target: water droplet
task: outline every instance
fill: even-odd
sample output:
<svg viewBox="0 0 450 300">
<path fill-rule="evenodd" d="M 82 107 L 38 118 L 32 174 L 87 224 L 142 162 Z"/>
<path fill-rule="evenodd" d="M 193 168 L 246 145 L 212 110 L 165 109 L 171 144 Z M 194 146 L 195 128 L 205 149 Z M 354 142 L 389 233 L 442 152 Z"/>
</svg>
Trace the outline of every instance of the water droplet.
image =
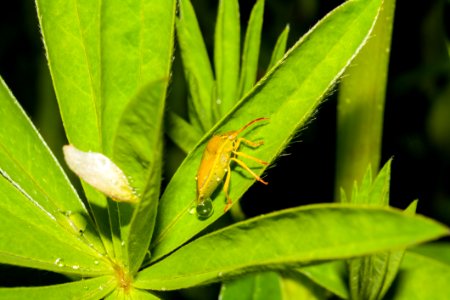
<svg viewBox="0 0 450 300">
<path fill-rule="evenodd" d="M 72 211 L 69 210 L 64 212 L 65 216 L 69 217 L 70 216 L 72 215 Z"/>
<path fill-rule="evenodd" d="M 227 167 L 226 169 L 225 167 L 224 172 L 227 173 L 228 171 Z"/>
<path fill-rule="evenodd" d="M 194 215 L 196 212 L 196 205 L 192 205 L 189 209 L 189 211 L 188 209 L 189 214 Z"/>
<path fill-rule="evenodd" d="M 195 176 L 195 180 L 197 181 L 198 180 L 198 176 Z"/>
<path fill-rule="evenodd" d="M 121 244 L 122 247 L 125 246 L 125 241 L 123 240 L 122 239 Z"/>
<path fill-rule="evenodd" d="M 222 179 L 220 177 L 216 177 L 216 181 L 218 182 Z"/>
<path fill-rule="evenodd" d="M 104 288 L 101 284 L 98 289 L 99 289 L 101 292 Z"/>
<path fill-rule="evenodd" d="M 55 261 L 55 265 L 57 265 L 59 267 L 63 267 L 64 265 L 64 260 L 61 258 L 57 258 Z"/>
<path fill-rule="evenodd" d="M 99 261 L 97 260 L 95 260 L 94 263 L 95 265 L 99 265 Z"/>
<path fill-rule="evenodd" d="M 219 272 L 218 275 L 219 279 L 220 278 L 223 276 L 223 272 Z"/>
<path fill-rule="evenodd" d="M 206 219 L 210 217 L 213 213 L 214 209 L 213 208 L 212 201 L 209 199 L 207 199 L 197 205 L 196 207 L 196 211 L 199 219 Z"/>
<path fill-rule="evenodd" d="M 216 101 L 216 104 L 220 105 L 222 103 L 221 99 L 218 98 Z"/>
<path fill-rule="evenodd" d="M 167 290 L 166 287 L 161 287 L 161 291 L 166 291 Z"/>
<path fill-rule="evenodd" d="M 77 270 L 81 267 L 78 265 L 73 265 L 72 268 L 73 270 Z"/>
</svg>

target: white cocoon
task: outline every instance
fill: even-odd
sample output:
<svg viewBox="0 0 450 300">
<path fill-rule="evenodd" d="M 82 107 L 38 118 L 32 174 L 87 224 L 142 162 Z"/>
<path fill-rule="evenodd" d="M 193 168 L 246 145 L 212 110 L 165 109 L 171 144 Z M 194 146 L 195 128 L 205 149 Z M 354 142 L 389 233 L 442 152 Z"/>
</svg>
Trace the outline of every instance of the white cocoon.
<svg viewBox="0 0 450 300">
<path fill-rule="evenodd" d="M 72 145 L 64 145 L 63 149 L 65 160 L 71 170 L 83 180 L 112 199 L 119 202 L 137 202 L 138 198 L 122 170 L 103 154 L 94 152 L 85 152 L 78 149 Z"/>
</svg>

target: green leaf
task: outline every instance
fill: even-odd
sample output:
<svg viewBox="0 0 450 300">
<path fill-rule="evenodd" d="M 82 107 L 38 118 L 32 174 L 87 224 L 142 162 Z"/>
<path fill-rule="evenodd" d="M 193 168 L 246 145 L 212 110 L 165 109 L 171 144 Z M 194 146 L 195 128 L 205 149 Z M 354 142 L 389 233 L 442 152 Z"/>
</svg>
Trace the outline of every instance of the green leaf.
<svg viewBox="0 0 450 300">
<path fill-rule="evenodd" d="M 345 206 L 341 204 L 324 204 L 320 205 L 312 205 L 278 212 L 241 222 L 197 239 L 137 274 L 135 287 L 156 290 L 177 289 L 228 279 L 248 272 L 272 269 L 284 269 L 296 267 L 326 260 L 341 259 L 404 247 L 440 237 L 449 234 L 448 228 L 432 220 L 419 216 L 411 216 L 389 208 Z"/>
<path fill-rule="evenodd" d="M 405 254 L 399 274 L 391 293 L 394 299 L 399 300 L 405 299 L 409 300 L 448 299 L 448 284 L 450 281 L 450 265 L 431 258 L 407 251 Z"/>
<path fill-rule="evenodd" d="M 66 227 L 69 233 L 78 234 L 80 228 L 67 216 L 76 214 L 88 224 L 92 233 L 92 224 L 87 209 L 77 195 L 65 174 L 34 126 L 14 98 L 2 79 L 0 81 L 0 174 L 6 177 L 22 192 L 28 194 L 34 202 L 49 214 L 62 226 Z M 104 251 L 96 233 L 86 236 L 99 251 Z M 20 142 L 16 138 L 20 136 Z M 32 155 L 33 159 L 29 160 Z"/>
<path fill-rule="evenodd" d="M 78 236 L 80 231 L 84 231 L 83 242 L 90 244 L 98 251 L 103 253 L 104 249 L 94 229 L 87 210 L 82 202 L 78 197 L 58 163 L 28 118 L 15 100 L 3 81 L 1 79 L 0 92 L 0 120 L 1 124 L 0 135 L 0 176 L 5 186 L 11 193 L 21 198 L 25 205 L 32 204 L 35 210 L 42 212 L 53 220 L 53 226 L 57 226 L 64 236 Z M 3 203 L 5 211 L 5 215 L 21 207 L 21 202 L 11 203 L 6 198 Z M 14 233 L 17 229 L 13 223 L 8 223 L 11 228 L 3 224 L 4 231 Z M 21 216 L 21 212 L 17 210 L 17 216 Z M 34 160 L 29 160 L 31 155 Z M 16 139 L 20 136 L 20 142 Z M 4 194 L 8 195 L 5 189 Z"/>
<path fill-rule="evenodd" d="M 189 102 L 189 115 L 191 123 L 195 125 L 204 132 L 210 129 L 215 122 L 211 113 L 213 106 L 217 105 L 213 98 L 214 84 L 214 79 L 211 65 L 203 38 L 198 23 L 193 7 L 189 0 L 179 0 L 179 16 L 176 22 L 177 36 L 186 79 L 189 86 L 190 95 Z"/>
<path fill-rule="evenodd" d="M 339 88 L 337 126 L 337 130 L 336 193 L 342 188 L 348 193 L 352 190 L 354 181 L 360 181 L 370 164 L 375 173 L 379 168 L 381 153 L 381 145 L 384 107 L 391 39 L 394 14 L 395 0 L 385 0 L 370 38 L 355 58 L 343 77 Z"/>
<path fill-rule="evenodd" d="M 261 272 L 263 273 L 252 274 L 237 278 L 234 280 L 224 282 L 221 288 L 219 298 L 223 300 L 245 299 L 254 300 L 274 299 L 272 300 L 282 299 L 281 288 L 281 279 L 278 273 L 272 272 Z"/>
<path fill-rule="evenodd" d="M 304 275 L 317 284 L 343 299 L 349 299 L 349 291 L 347 285 L 347 283 L 344 279 L 345 270 L 346 266 L 344 261 L 332 261 L 334 262 L 329 262 L 303 267 L 296 270 Z"/>
<path fill-rule="evenodd" d="M 372 167 L 369 165 L 361 182 L 359 186 L 355 180 L 352 192 L 351 203 L 360 204 L 364 204 L 385 206 L 389 206 L 390 175 L 391 171 L 391 164 L 392 160 L 389 160 L 383 167 L 377 175 L 374 181 L 372 178 Z M 347 198 L 345 198 L 340 201 L 344 203 L 346 202 L 342 201 Z"/>
<path fill-rule="evenodd" d="M 214 61 L 217 89 L 217 101 L 219 102 L 221 115 L 226 115 L 239 99 L 238 90 L 240 55 L 240 28 L 239 5 L 237 0 L 219 0 L 219 4 L 215 30 Z"/>
<path fill-rule="evenodd" d="M 149 300 L 153 300 L 162 299 L 146 291 L 141 290 L 131 287 L 128 289 L 121 289 L 123 288 L 116 289 L 104 299 L 107 300 L 126 300 L 130 299 Z"/>
<path fill-rule="evenodd" d="M 447 264 L 450 265 L 450 243 L 446 242 L 433 242 L 435 243 L 430 243 L 419 245 L 416 247 L 409 249 L 411 251 L 427 257 L 435 259 Z"/>
<path fill-rule="evenodd" d="M 162 118 L 166 88 L 169 80 L 174 35 L 175 1 L 136 1 L 126 2 L 115 0 L 109 0 L 107 5 L 102 4 L 102 76 L 102 96 L 104 100 L 102 119 L 102 129 L 104 133 L 104 151 L 111 154 L 115 161 L 134 182 L 134 186 L 143 198 L 133 213 L 128 205 L 110 203 L 109 210 L 113 231 L 117 233 L 116 224 L 120 224 L 120 237 L 113 236 L 115 254 L 132 270 L 136 270 L 147 250 L 153 227 L 157 195 L 159 190 L 161 167 L 161 152 Z M 140 239 L 136 239 L 136 235 L 142 235 Z M 144 225 L 146 230 L 141 230 Z"/>
<path fill-rule="evenodd" d="M 167 134 L 176 145 L 182 150 L 186 153 L 190 152 L 201 138 L 202 134 L 197 129 L 175 113 L 169 111 L 166 117 L 165 130 Z"/>
<path fill-rule="evenodd" d="M 254 6 L 250 15 L 245 37 L 242 58 L 240 79 L 239 88 L 239 98 L 243 97 L 254 85 L 256 80 L 258 68 L 259 52 L 261 40 L 261 33 L 263 24 L 264 4 L 264 0 L 258 0 Z"/>
<path fill-rule="evenodd" d="M 37 0 L 36 3 L 40 25 L 54 87 L 67 137 L 70 143 L 75 145 L 79 149 L 85 151 L 103 152 L 102 109 L 104 104 L 102 100 L 102 86 L 101 45 L 100 16 L 101 8 L 100 1 L 89 1 L 82 4 L 73 1 L 68 6 L 62 1 Z M 109 220 L 107 213 L 107 204 L 105 196 L 88 185 L 83 183 L 83 187 L 90 205 L 92 213 L 107 252 L 112 255 L 111 234 L 108 224 Z M 64 6 L 63 11 L 60 6 Z"/>
<path fill-rule="evenodd" d="M 283 299 L 288 300 L 292 299 L 313 300 L 324 300 L 329 298 L 329 293 L 324 289 L 317 285 L 303 274 L 290 272 L 283 273 L 282 283 Z"/>
<path fill-rule="evenodd" d="M 132 180 L 132 184 L 140 198 L 136 205 L 124 203 L 112 203 L 117 206 L 118 220 L 120 224 L 120 233 L 121 247 L 125 247 L 125 255 L 129 255 L 124 261 L 125 265 L 133 272 L 138 269 L 148 249 L 154 226 L 157 205 L 160 193 L 160 189 L 162 162 L 162 128 L 166 82 L 160 81 L 145 87 L 129 104 L 123 115 L 119 124 L 120 130 L 117 135 L 114 144 L 114 156 L 119 165 Z"/>
<path fill-rule="evenodd" d="M 369 194 L 368 204 L 387 206 L 389 205 L 390 177 L 391 177 L 391 164 L 392 160 L 390 159 L 383 167 L 379 172 L 373 183 Z M 415 208 L 412 213 L 415 214 Z"/>
<path fill-rule="evenodd" d="M 56 218 L 44 208 L 28 194 L 17 185 L 0 176 L 0 189 L 3 195 L 0 207 L 2 213 L 0 217 L 0 230 L 2 234 L 0 241 L 0 263 L 9 264 L 87 276 L 107 274 L 112 272 L 109 262 L 102 253 L 91 247 L 85 238 L 83 232 L 75 234 L 69 232 L 57 222 Z"/>
<path fill-rule="evenodd" d="M 273 68 L 277 63 L 277 62 L 281 60 L 285 54 L 286 50 L 287 42 L 290 28 L 288 24 L 279 36 L 274 47 L 269 64 L 267 68 L 267 70 L 269 70 Z"/>
<path fill-rule="evenodd" d="M 322 98 L 343 71 L 368 35 L 377 13 L 381 0 L 370 1 L 348 1 L 327 16 L 292 48 L 283 62 L 270 72 L 224 120 L 208 133 L 190 153 L 172 178 L 160 201 L 155 236 L 152 243 L 153 251 L 153 261 L 167 254 L 183 244 L 221 216 L 225 207 L 225 196 L 218 192 L 213 195 L 214 213 L 209 219 L 201 221 L 188 212 L 196 200 L 196 185 L 195 178 L 204 149 L 213 132 L 224 132 L 238 129 L 250 121 L 259 117 L 270 117 L 270 122 L 260 125 L 242 135 L 249 140 L 264 140 L 265 144 L 255 149 L 245 148 L 245 152 L 270 163 L 281 153 L 297 130 L 306 122 L 316 109 Z M 231 177 L 230 198 L 236 202 L 254 181 L 245 175 L 233 172 Z M 257 174 L 261 174 L 264 170 L 253 168 L 257 165 L 250 163 L 249 167 L 254 169 Z"/>
<path fill-rule="evenodd" d="M 36 0 L 38 15 L 54 86 L 65 128 L 69 141 L 81 149 L 86 149 L 98 152 L 102 151 L 101 112 L 101 100 L 100 27 L 100 1 L 92 1 L 80 3 L 74 1 L 66 5 L 61 1 Z M 60 9 L 64 5 L 64 10 Z"/>
<path fill-rule="evenodd" d="M 129 115 L 141 113 L 130 107 L 136 106 L 136 95 L 149 87 L 149 83 L 160 81 L 165 83 L 158 91 L 159 105 L 162 106 L 168 81 L 172 56 L 174 24 L 175 1 L 135 1 L 127 2 L 112 0 L 105 2 L 76 3 L 61 10 L 61 2 L 38 0 L 39 16 L 49 59 L 49 63 L 61 111 L 69 141 L 83 151 L 89 150 L 102 153 L 110 157 L 122 167 L 122 157 L 135 155 L 134 149 L 122 145 L 118 147 L 114 145 L 117 136 L 122 137 L 130 132 L 129 122 L 143 117 Z M 117 230 L 114 226 L 118 224 L 115 203 L 110 204 L 108 218 L 106 197 L 84 185 L 95 218 L 109 253 L 121 257 L 122 241 L 116 237 Z M 134 134 L 141 141 L 153 136 L 147 132 L 144 139 L 142 132 L 150 126 L 161 129 L 162 113 L 156 114 L 157 118 L 138 124 L 134 131 L 142 130 L 140 135 Z M 143 167 L 146 177 L 134 169 L 131 175 L 136 180 L 149 178 L 149 170 Z M 147 182 L 138 182 L 142 193 Z M 114 235 L 108 227 L 109 221 L 113 226 Z M 110 238 L 114 241 L 114 251 L 111 245 Z M 137 160 L 143 157 L 132 156 Z M 150 101 L 137 97 L 141 101 Z M 139 105 L 148 108 L 144 103 Z"/>
<path fill-rule="evenodd" d="M 40 287 L 28 287 L 6 288 L 0 288 L 0 298 L 3 299 L 15 300 L 32 299 L 52 299 L 56 300 L 61 299 L 61 300 L 74 299 L 94 300 L 101 299 L 111 292 L 116 284 L 116 279 L 111 276 L 103 276 L 84 280 L 74 282 Z"/>
<path fill-rule="evenodd" d="M 382 299 L 394 280 L 398 272 L 405 251 L 404 247 L 395 251 L 382 252 L 369 256 L 351 260 L 349 264 L 350 282 L 350 288 L 352 295 L 352 299 Z M 414 216 L 417 205 L 417 201 L 413 201 L 405 211 L 405 214 L 409 216 Z M 382 170 L 376 181 L 380 178 L 386 177 L 387 186 L 389 186 L 389 175 L 385 176 L 382 176 L 383 170 Z M 385 185 L 378 184 L 380 190 L 385 190 Z M 387 164 L 383 169 L 389 168 L 389 164 Z M 381 199 L 386 196 L 381 195 Z M 375 202 L 371 201 L 372 205 Z"/>
</svg>

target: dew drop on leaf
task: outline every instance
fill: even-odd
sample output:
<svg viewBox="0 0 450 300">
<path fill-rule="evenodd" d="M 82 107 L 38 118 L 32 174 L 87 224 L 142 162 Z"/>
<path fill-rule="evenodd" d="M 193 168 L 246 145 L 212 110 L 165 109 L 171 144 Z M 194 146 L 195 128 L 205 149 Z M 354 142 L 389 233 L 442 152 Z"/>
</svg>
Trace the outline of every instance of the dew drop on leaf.
<svg viewBox="0 0 450 300">
<path fill-rule="evenodd" d="M 194 215 L 196 212 L 196 205 L 192 205 L 189 209 L 189 211 L 188 209 L 189 214 Z"/>
<path fill-rule="evenodd" d="M 206 219 L 210 217 L 213 213 L 214 209 L 213 208 L 212 201 L 209 199 L 207 199 L 202 202 L 198 204 L 197 203 L 196 209 L 197 215 L 199 219 Z"/>
<path fill-rule="evenodd" d="M 57 258 L 55 261 L 55 265 L 57 265 L 59 267 L 63 267 L 64 265 L 64 260 L 61 258 Z"/>
</svg>

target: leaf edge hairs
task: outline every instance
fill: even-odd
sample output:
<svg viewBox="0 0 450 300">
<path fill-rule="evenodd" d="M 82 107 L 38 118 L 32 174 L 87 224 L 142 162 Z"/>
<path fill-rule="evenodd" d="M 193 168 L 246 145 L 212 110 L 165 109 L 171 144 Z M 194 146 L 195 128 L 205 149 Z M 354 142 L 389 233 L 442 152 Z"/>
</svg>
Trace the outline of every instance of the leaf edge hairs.
<svg viewBox="0 0 450 300">
<path fill-rule="evenodd" d="M 65 160 L 69 168 L 79 177 L 84 181 L 117 202 L 137 203 L 139 199 L 134 190 L 129 183 L 127 178 L 123 171 L 107 157 L 100 153 L 88 151 L 89 152 L 82 151 L 71 145 L 63 145 L 63 151 Z"/>
</svg>

